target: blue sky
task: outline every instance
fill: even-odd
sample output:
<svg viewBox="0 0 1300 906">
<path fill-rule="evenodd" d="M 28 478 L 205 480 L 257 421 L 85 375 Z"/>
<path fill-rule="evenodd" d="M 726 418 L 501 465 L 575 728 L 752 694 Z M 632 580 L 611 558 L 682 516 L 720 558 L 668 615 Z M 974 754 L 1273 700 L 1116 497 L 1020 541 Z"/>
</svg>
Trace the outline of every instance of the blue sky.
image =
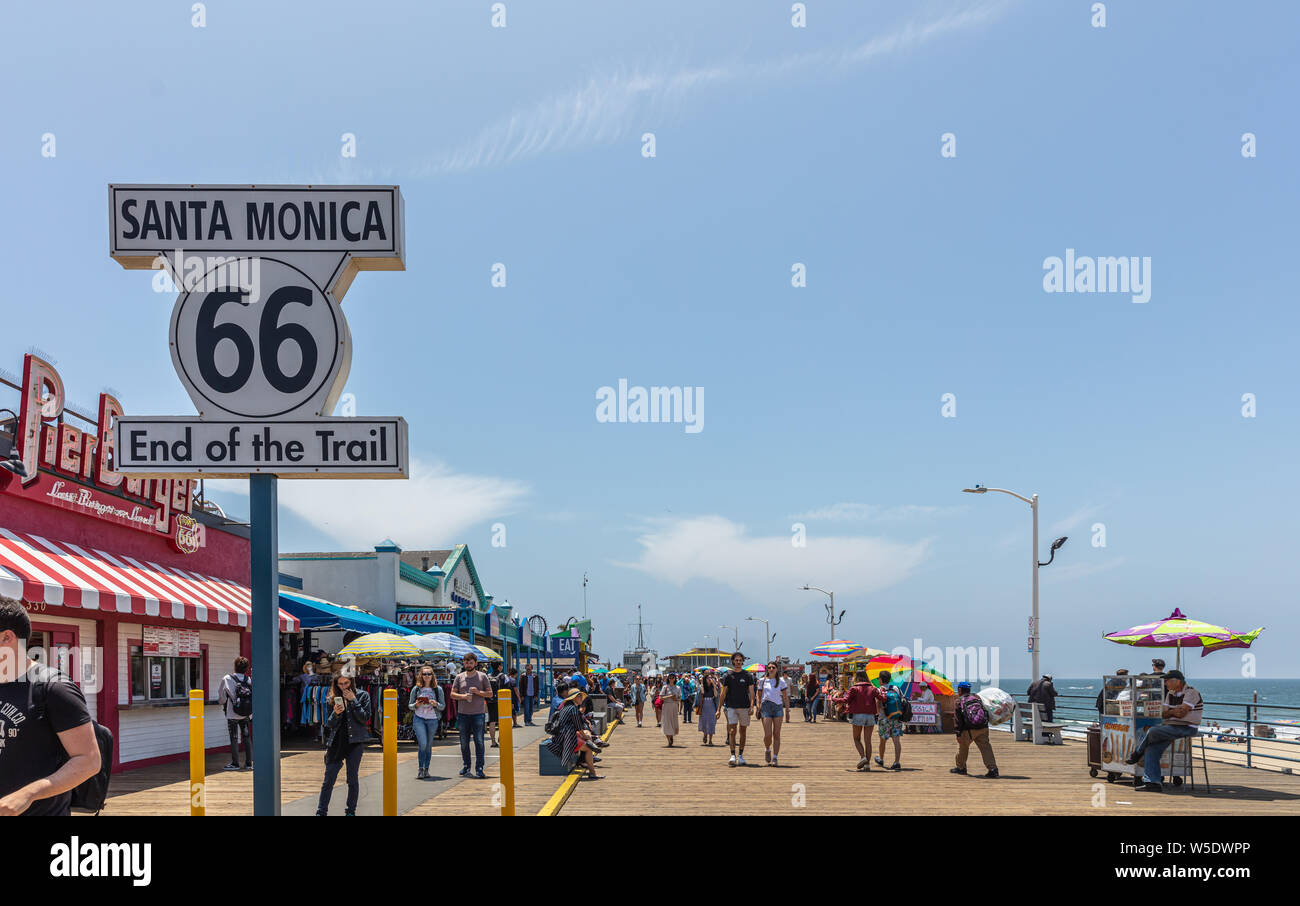
<svg viewBox="0 0 1300 906">
<path fill-rule="evenodd" d="M 795 590 L 805 582 L 832 588 L 847 616 L 839 634 L 870 645 L 998 646 L 1003 675 L 1027 674 L 1029 508 L 1008 497 L 961 495 L 974 482 L 1042 495 L 1042 550 L 1060 533 L 1071 539 L 1041 580 L 1044 668 L 1074 676 L 1146 661 L 1098 638 L 1174 609 L 1237 628 L 1269 627 L 1254 649 L 1260 676 L 1298 676 L 1296 403 L 1295 213 L 1300 197 L 1294 112 L 1300 9 L 1289 3 L 1108 2 L 1106 29 L 1091 27 L 1088 2 L 808 2 L 807 28 L 792 28 L 788 3 L 506 3 L 507 27 L 491 28 L 491 3 L 207 4 L 207 27 L 192 28 L 189 4 L 154 2 L 79 10 L 32 3 L 8 12 L 0 150 L 9 202 L 0 232 L 10 263 L 0 364 L 14 372 L 32 344 L 54 355 L 74 402 L 112 385 L 131 414 L 192 413 L 166 352 L 170 297 L 107 258 L 106 183 L 400 183 L 407 203 L 407 272 L 362 274 L 346 296 L 355 352 L 348 387 L 360 414 L 406 416 L 417 471 L 409 483 L 282 482 L 282 550 L 370 547 L 388 535 L 410 549 L 468 542 L 489 592 L 554 620 L 581 612 L 584 570 L 599 653 L 618 657 L 641 602 L 661 652 L 676 651 L 738 624 L 746 652 L 763 650 L 754 615 L 771 619 L 778 651 L 796 656 L 827 636 L 821 595 Z M 1043 292 L 1043 260 L 1070 248 L 1080 255 L 1151 257 L 1152 298 Z M 618 383 L 705 388 L 704 429 L 596 421 L 596 390 Z M 1199 675 L 1239 676 L 1237 651 L 1194 661 Z M 220 498 L 237 514 L 248 504 L 232 486 Z M 956 158 L 940 157 L 941 134 L 956 135 Z M 508 286 L 490 286 L 493 263 L 507 265 Z M 1257 158 L 1242 157 L 1242 133 L 1257 135 Z M 340 156 L 342 134 L 356 135 L 356 159 Z M 791 287 L 793 263 L 807 266 L 807 287 Z M 1241 417 L 1244 393 L 1256 394 L 1257 417 Z M 641 156 L 644 132 L 656 134 L 656 157 Z M 793 523 L 806 525 L 807 546 L 791 546 Z M 940 415 L 945 393 L 956 395 L 956 418 Z M 490 546 L 496 522 L 506 524 L 506 547 Z M 45 132 L 56 135 L 56 157 L 40 154 Z M 1105 524 L 1106 547 L 1090 544 L 1093 524 Z"/>
</svg>

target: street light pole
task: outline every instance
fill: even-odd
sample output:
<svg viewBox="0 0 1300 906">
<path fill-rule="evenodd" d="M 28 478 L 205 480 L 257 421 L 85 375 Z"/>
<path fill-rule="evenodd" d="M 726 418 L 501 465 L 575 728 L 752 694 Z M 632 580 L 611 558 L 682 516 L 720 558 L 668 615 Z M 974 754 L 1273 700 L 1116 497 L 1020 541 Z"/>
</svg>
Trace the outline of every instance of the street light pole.
<svg viewBox="0 0 1300 906">
<path fill-rule="evenodd" d="M 841 621 L 845 611 L 841 611 L 838 616 L 835 614 L 834 601 L 834 592 L 806 584 L 799 589 L 802 590 L 813 590 L 821 592 L 829 596 L 829 603 L 824 605 L 827 611 L 827 619 L 830 626 L 831 632 L 830 639 L 836 639 L 835 628 Z"/>
<path fill-rule="evenodd" d="M 770 645 L 771 641 L 769 621 L 765 619 L 750 617 L 746 617 L 747 621 L 763 622 L 765 633 L 766 655 L 766 663 L 771 663 L 771 658 Z"/>
<path fill-rule="evenodd" d="M 1007 494 L 1027 503 L 1031 507 L 1032 519 L 1032 601 L 1031 624 L 1029 634 L 1029 643 L 1031 647 L 1031 682 L 1041 677 L 1040 668 L 1039 593 L 1039 571 L 1040 567 L 1051 563 L 1055 553 L 1066 541 L 1066 537 L 1059 538 L 1052 544 L 1052 558 L 1046 563 L 1039 563 L 1038 558 L 1039 499 L 1036 493 L 1028 497 L 1006 489 L 985 487 L 977 485 L 973 488 L 965 488 L 962 492 L 982 494 L 992 491 Z"/>
</svg>

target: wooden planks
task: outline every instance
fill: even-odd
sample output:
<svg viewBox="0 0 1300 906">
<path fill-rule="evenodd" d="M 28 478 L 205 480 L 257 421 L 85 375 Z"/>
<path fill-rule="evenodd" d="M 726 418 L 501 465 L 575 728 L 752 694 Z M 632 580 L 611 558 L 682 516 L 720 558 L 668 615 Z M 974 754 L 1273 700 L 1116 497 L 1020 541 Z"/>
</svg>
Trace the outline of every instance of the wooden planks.
<svg viewBox="0 0 1300 906">
<path fill-rule="evenodd" d="M 850 726 L 836 722 L 804 723 L 796 711 L 793 723 L 784 726 L 780 768 L 764 767 L 761 729 L 755 722 L 744 769 L 727 767 L 727 747 L 701 748 L 696 724 L 682 724 L 677 748 L 665 749 L 665 736 L 651 723 L 640 729 L 630 722 L 617 727 L 603 756 L 601 781 L 580 781 L 560 814 L 1017 814 L 1300 814 L 1300 777 L 1210 761 L 1209 770 L 1214 796 L 1198 792 L 1137 793 L 1131 786 L 1089 777 L 1083 743 L 1054 747 L 1012 742 L 1008 733 L 992 733 L 991 738 L 1003 777 L 998 780 L 950 775 L 957 743 L 953 735 L 904 735 L 902 773 L 856 773 Z M 178 762 L 114 775 L 108 815 L 188 815 L 187 763 Z M 494 798 L 499 762 L 488 760 L 488 781 L 468 780 L 406 812 L 412 815 L 499 815 L 499 799 Z M 224 753 L 208 756 L 208 814 L 252 815 L 252 774 L 220 771 L 228 756 Z M 537 743 L 516 749 L 516 814 L 535 815 L 565 779 L 537 775 Z M 323 767 L 320 747 L 286 751 L 282 761 L 282 801 L 317 795 Z M 361 771 L 363 777 L 380 772 L 383 753 L 375 744 L 366 752 Z M 413 771 L 415 754 L 413 743 L 400 743 L 399 773 Z M 459 748 L 455 734 L 436 744 L 435 754 L 452 755 Z M 977 750 L 971 750 L 970 770 L 983 773 Z M 344 794 L 341 776 L 335 798 Z M 725 743 L 725 729 L 715 739 Z M 1197 784 L 1202 777 L 1197 759 Z"/>
<path fill-rule="evenodd" d="M 189 778 L 187 760 L 113 774 L 105 815 L 189 815 Z M 217 816 L 252 815 L 252 791 L 253 773 L 249 771 L 227 772 L 221 769 L 229 760 L 229 752 L 209 754 L 206 759 L 207 814 Z M 281 757 L 281 803 L 287 804 L 300 798 L 319 795 L 323 772 L 323 747 L 313 746 L 305 749 L 286 750 Z M 376 742 L 367 749 L 359 772 L 362 778 L 382 770 L 382 748 Z M 413 743 L 400 743 L 398 753 L 399 773 L 408 762 L 413 764 L 416 754 Z M 340 804 L 346 790 L 345 777 L 341 772 L 335 788 Z M 453 735 L 440 744 L 458 746 L 457 738 Z"/>
<path fill-rule="evenodd" d="M 839 722 L 805 723 L 797 712 L 784 728 L 780 767 L 764 765 L 761 727 L 754 723 L 746 750 L 747 767 L 727 767 L 727 747 L 703 748 L 695 724 L 683 724 L 678 748 L 666 749 L 662 732 L 651 724 L 641 728 L 626 723 L 614 736 L 604 764 L 606 780 L 580 782 L 561 813 L 565 815 L 640 814 L 1000 814 L 1023 815 L 1072 814 L 1300 814 L 1300 777 L 1210 762 L 1209 769 L 1214 796 L 1198 792 L 1138 793 L 1129 785 L 1089 777 L 1083 743 L 1041 747 L 1012 741 L 1007 733 L 990 734 L 1002 778 L 986 781 L 977 750 L 972 746 L 968 777 L 950 774 L 956 750 L 955 735 L 904 735 L 902 772 L 857 772 L 850 726 Z M 714 739 L 725 744 L 725 730 Z M 887 750 L 886 764 L 892 761 L 892 747 Z M 1197 759 L 1198 787 L 1202 777 Z"/>
</svg>

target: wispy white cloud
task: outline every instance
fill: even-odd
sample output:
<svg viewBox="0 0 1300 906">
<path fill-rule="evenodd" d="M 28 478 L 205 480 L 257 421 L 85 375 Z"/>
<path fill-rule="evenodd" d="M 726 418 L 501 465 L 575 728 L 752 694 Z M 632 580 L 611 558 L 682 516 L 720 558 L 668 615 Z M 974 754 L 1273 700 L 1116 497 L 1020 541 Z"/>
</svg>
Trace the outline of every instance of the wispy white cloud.
<svg viewBox="0 0 1300 906">
<path fill-rule="evenodd" d="M 962 508 L 918 505 L 905 505 L 885 506 L 863 503 L 841 502 L 800 513 L 794 514 L 788 518 L 805 521 L 904 521 L 957 512 Z"/>
<path fill-rule="evenodd" d="M 654 67 L 593 75 L 581 86 L 552 95 L 532 105 L 517 109 L 483 130 L 477 137 L 415 169 L 425 177 L 486 167 L 501 166 L 544 154 L 611 144 L 678 118 L 688 101 L 706 96 L 708 92 L 737 84 L 753 85 L 782 78 L 827 74 L 843 76 L 878 59 L 911 51 L 945 34 L 977 27 L 997 19 L 1014 0 L 966 0 L 950 5 L 945 12 L 926 20 L 911 20 L 886 33 L 847 48 L 815 50 L 759 62 L 736 61 L 696 67 Z"/>
<path fill-rule="evenodd" d="M 1121 566 L 1127 562 L 1127 558 L 1121 556 L 1099 562 L 1086 562 L 1063 564 L 1059 562 L 1053 565 L 1050 571 L 1042 571 L 1057 581 L 1074 581 L 1092 575 L 1112 570 Z"/>
<path fill-rule="evenodd" d="M 751 536 L 743 526 L 718 515 L 681 518 L 658 518 L 649 520 L 647 530 L 637 539 L 642 549 L 639 560 L 615 564 L 647 573 L 680 587 L 693 580 L 706 580 L 725 585 L 751 601 L 791 612 L 804 602 L 796 588 L 809 581 L 832 588 L 839 594 L 867 594 L 904 582 L 927 557 L 929 542 L 903 543 L 877 537 L 809 535 L 805 547 L 793 547 L 790 535 Z"/>
<path fill-rule="evenodd" d="M 1088 522 L 1089 522 L 1100 513 L 1102 508 L 1098 505 L 1089 504 L 1074 511 L 1064 518 L 1053 523 L 1047 534 L 1055 535 L 1071 531 Z"/>
<path fill-rule="evenodd" d="M 387 537 L 404 547 L 438 547 L 462 541 L 467 528 L 508 514 L 530 493 L 529 485 L 518 480 L 455 472 L 442 462 L 413 460 L 408 480 L 282 481 L 278 484 L 279 504 L 315 526 L 344 549 L 366 550 Z M 246 482 L 208 482 L 208 489 L 247 496 Z"/>
</svg>

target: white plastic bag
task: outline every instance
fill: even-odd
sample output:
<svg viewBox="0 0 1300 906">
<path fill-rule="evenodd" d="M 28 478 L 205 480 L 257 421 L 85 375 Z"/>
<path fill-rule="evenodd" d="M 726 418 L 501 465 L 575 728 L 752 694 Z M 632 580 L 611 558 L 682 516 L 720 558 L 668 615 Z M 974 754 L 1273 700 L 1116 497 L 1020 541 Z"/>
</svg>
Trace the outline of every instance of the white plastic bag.
<svg viewBox="0 0 1300 906">
<path fill-rule="evenodd" d="M 996 687 L 990 687 L 980 690 L 978 696 L 983 702 L 988 712 L 991 726 L 1001 724 L 1011 719 L 1016 707 L 1015 699 L 1008 693 Z"/>
</svg>

